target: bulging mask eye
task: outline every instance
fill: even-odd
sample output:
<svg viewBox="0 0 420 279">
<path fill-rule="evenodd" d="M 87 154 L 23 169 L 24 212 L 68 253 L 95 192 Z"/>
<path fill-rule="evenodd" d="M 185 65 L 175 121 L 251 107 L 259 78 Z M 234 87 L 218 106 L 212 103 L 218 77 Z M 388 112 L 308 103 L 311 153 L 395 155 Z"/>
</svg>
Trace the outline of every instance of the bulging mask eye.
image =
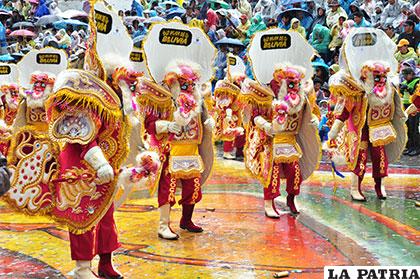
<svg viewBox="0 0 420 279">
<path fill-rule="evenodd" d="M 181 90 L 187 90 L 188 88 L 188 83 L 183 83 L 181 86 Z"/>
</svg>

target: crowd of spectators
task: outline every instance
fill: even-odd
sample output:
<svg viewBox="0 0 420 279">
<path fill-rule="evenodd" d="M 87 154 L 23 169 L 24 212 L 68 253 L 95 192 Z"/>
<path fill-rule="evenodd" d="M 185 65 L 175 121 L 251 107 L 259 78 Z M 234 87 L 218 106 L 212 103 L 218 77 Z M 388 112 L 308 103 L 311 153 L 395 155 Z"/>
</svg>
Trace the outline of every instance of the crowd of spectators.
<svg viewBox="0 0 420 279">
<path fill-rule="evenodd" d="M 324 105 L 330 98 L 328 83 L 329 77 L 339 70 L 339 53 L 345 38 L 353 28 L 370 27 L 382 29 L 397 45 L 395 56 L 400 66 L 400 91 L 405 106 L 410 105 L 410 95 L 414 93 L 420 82 L 419 58 L 420 46 L 420 4 L 418 0 L 406 1 L 396 0 L 220 0 L 144 0 L 132 0 L 131 9 L 118 11 L 135 43 L 138 46 L 147 33 L 150 25 L 154 22 L 170 20 L 178 20 L 190 25 L 203 28 L 218 49 L 218 54 L 215 61 L 216 79 L 224 79 L 227 62 L 227 54 L 231 52 L 242 58 L 248 67 L 247 74 L 252 79 L 252 75 L 246 55 L 246 48 L 255 33 L 271 27 L 278 27 L 291 32 L 297 32 L 307 39 L 319 55 L 313 59 L 314 74 L 313 78 L 317 104 Z M 50 46 L 65 49 L 76 64 L 82 59 L 88 34 L 87 5 L 88 1 L 83 5 L 84 11 L 69 13 L 60 10 L 56 0 L 3 0 L 0 6 L 0 61 L 17 62 L 29 49 Z M 415 156 L 420 153 L 419 116 L 410 116 L 408 122 L 409 140 L 405 154 Z M 29 31 L 20 36 L 16 31 Z"/>
</svg>

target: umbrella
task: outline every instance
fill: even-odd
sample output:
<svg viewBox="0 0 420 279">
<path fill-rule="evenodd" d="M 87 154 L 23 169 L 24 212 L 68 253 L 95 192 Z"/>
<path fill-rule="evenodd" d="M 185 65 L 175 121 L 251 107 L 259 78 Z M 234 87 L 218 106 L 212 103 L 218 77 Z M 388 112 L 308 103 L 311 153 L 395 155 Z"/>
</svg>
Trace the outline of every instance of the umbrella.
<svg viewBox="0 0 420 279">
<path fill-rule="evenodd" d="M 218 4 L 222 7 L 220 8 L 229 9 L 230 9 L 230 5 L 227 3 L 221 0 L 209 0 L 210 5 L 211 3 L 211 7 L 214 11 L 215 9 L 214 5 L 217 4 Z"/>
<path fill-rule="evenodd" d="M 52 38 L 53 39 L 46 40 L 43 47 L 45 47 L 49 46 L 55 48 L 59 48 L 59 45 L 56 39 Z"/>
<path fill-rule="evenodd" d="M 54 15 L 45 15 L 38 19 L 38 21 L 34 24 L 39 27 L 48 25 L 49 24 L 53 24 L 55 22 L 62 20 L 62 18 L 58 16 Z"/>
<path fill-rule="evenodd" d="M 165 1 L 159 4 L 159 6 L 163 8 L 167 7 L 165 6 L 168 5 L 175 6 L 179 7 L 179 4 L 177 2 L 173 1 Z"/>
<path fill-rule="evenodd" d="M 0 58 L 0 62 L 8 62 L 13 61 L 16 59 L 14 58 L 9 54 L 3 54 L 5 55 L 1 55 Z"/>
<path fill-rule="evenodd" d="M 59 29 L 66 29 L 68 25 L 70 25 L 74 27 L 88 27 L 88 24 L 80 21 L 79 20 L 71 19 L 65 19 L 63 20 L 58 21 L 54 23 L 53 24 L 54 28 Z"/>
<path fill-rule="evenodd" d="M 12 58 L 13 58 L 18 61 L 24 56 L 24 54 L 19 52 L 20 53 L 13 53 L 11 54 Z"/>
<path fill-rule="evenodd" d="M 132 25 L 132 23 L 134 20 L 138 20 L 140 23 L 145 21 L 145 18 L 144 17 L 134 16 L 129 16 L 124 18 L 124 23 L 127 25 Z"/>
<path fill-rule="evenodd" d="M 142 42 L 145 37 L 145 35 L 141 35 L 136 37 L 133 39 L 133 45 L 138 48 L 141 48 L 142 46 Z"/>
<path fill-rule="evenodd" d="M 12 28 L 13 30 L 18 29 L 30 28 L 31 29 L 35 28 L 34 24 L 30 22 L 18 22 L 14 24 L 13 23 Z"/>
<path fill-rule="evenodd" d="M 282 6 L 287 6 L 299 3 L 303 3 L 312 1 L 314 0 L 282 0 L 281 3 Z"/>
<path fill-rule="evenodd" d="M 157 16 L 153 17 L 152 17 L 145 20 L 144 23 L 148 24 L 158 22 L 165 22 L 165 19 L 161 17 Z"/>
<path fill-rule="evenodd" d="M 177 16 L 180 17 L 185 13 L 185 9 L 177 7 L 175 7 L 170 9 L 169 9 L 166 14 L 166 18 L 167 20 L 172 19 Z"/>
<path fill-rule="evenodd" d="M 85 12 L 80 10 L 70 9 L 58 14 L 58 16 L 62 17 L 63 18 L 69 19 L 74 18 L 88 18 L 88 14 Z"/>
<path fill-rule="evenodd" d="M 10 17 L 11 15 L 12 14 L 8 11 L 0 9 L 0 16 Z"/>
<path fill-rule="evenodd" d="M 8 35 L 11 37 L 16 37 L 20 36 L 25 37 L 36 37 L 36 34 L 33 32 L 29 30 L 21 29 L 19 30 L 14 31 Z"/>
<path fill-rule="evenodd" d="M 321 67 L 327 70 L 329 69 L 329 66 L 322 60 L 317 60 L 319 61 L 315 61 L 311 63 L 313 68 L 320 67 Z"/>
<path fill-rule="evenodd" d="M 294 9 L 289 9 L 284 11 L 279 14 L 278 19 L 277 17 L 278 22 L 280 22 L 283 16 L 288 15 L 292 18 L 296 18 L 300 20 L 302 26 L 306 29 L 310 28 L 311 25 L 313 21 L 313 17 L 312 14 L 305 10 L 297 8 L 292 8 Z"/>
<path fill-rule="evenodd" d="M 240 40 L 231 38 L 227 38 L 225 37 L 216 42 L 215 43 L 216 47 L 218 45 L 224 45 L 239 46 L 244 47 L 244 45 Z"/>
</svg>

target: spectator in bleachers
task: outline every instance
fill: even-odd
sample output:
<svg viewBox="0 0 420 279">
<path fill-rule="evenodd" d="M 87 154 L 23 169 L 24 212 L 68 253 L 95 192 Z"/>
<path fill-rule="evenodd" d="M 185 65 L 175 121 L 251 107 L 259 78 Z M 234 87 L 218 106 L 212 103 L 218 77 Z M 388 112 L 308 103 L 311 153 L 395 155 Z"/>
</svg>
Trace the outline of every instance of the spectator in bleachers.
<svg viewBox="0 0 420 279">
<path fill-rule="evenodd" d="M 347 19 L 347 14 L 345 10 L 341 7 L 337 0 L 332 0 L 332 2 L 327 6 L 331 9 L 327 12 L 326 23 L 328 28 L 331 28 L 333 25 L 337 23 L 338 19 L 341 16 L 345 16 Z"/>
</svg>

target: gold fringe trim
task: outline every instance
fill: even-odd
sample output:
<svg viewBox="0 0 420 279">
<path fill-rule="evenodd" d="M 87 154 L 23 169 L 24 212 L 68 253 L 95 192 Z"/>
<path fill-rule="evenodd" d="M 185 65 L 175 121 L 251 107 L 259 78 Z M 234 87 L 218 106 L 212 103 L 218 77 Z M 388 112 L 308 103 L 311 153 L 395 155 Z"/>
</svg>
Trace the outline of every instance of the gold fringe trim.
<svg viewBox="0 0 420 279">
<path fill-rule="evenodd" d="M 394 136 L 389 136 L 383 139 L 377 140 L 376 139 L 373 143 L 372 141 L 372 146 L 375 147 L 380 146 L 384 146 L 389 144 L 393 142 L 394 140 L 395 142 L 396 137 Z"/>
<path fill-rule="evenodd" d="M 175 173 L 171 173 L 171 177 L 177 179 L 186 179 L 199 178 L 201 177 L 201 173 L 198 171 L 178 171 Z"/>
<path fill-rule="evenodd" d="M 298 161 L 300 160 L 298 159 L 300 159 L 298 155 L 293 155 L 289 156 L 282 156 L 278 158 L 274 158 L 274 162 L 277 163 L 292 163 Z"/>
<path fill-rule="evenodd" d="M 255 97 L 257 96 L 250 95 L 246 95 L 242 94 L 238 97 L 238 101 L 244 104 L 246 104 L 256 106 L 260 109 L 267 109 L 271 108 L 272 103 L 272 99 L 266 99 L 266 100 Z"/>
<path fill-rule="evenodd" d="M 57 105 L 61 103 L 68 103 L 75 107 L 79 106 L 83 108 L 88 108 L 96 113 L 99 117 L 107 122 L 114 122 L 122 118 L 122 113 L 121 109 L 115 109 L 107 108 L 103 102 L 97 97 L 91 94 L 89 95 L 81 95 L 80 92 L 76 92 L 67 88 L 65 88 L 60 90 L 53 95 L 47 99 L 46 104 L 47 112 L 49 108 L 55 109 L 53 110 L 58 111 Z M 54 119 L 49 120 L 54 122 Z"/>
<path fill-rule="evenodd" d="M 142 95 L 137 97 L 137 100 L 139 105 L 142 109 L 143 110 L 151 110 L 155 113 L 168 113 L 169 115 L 173 115 L 174 109 L 174 107 L 171 99 L 168 99 L 164 101 L 158 101 L 148 95 Z"/>
<path fill-rule="evenodd" d="M 240 88 L 233 84 L 229 83 L 225 81 L 226 82 L 223 82 L 221 86 L 217 87 L 214 91 L 214 96 L 231 96 L 235 98 L 236 97 L 239 95 L 241 91 Z"/>
</svg>

